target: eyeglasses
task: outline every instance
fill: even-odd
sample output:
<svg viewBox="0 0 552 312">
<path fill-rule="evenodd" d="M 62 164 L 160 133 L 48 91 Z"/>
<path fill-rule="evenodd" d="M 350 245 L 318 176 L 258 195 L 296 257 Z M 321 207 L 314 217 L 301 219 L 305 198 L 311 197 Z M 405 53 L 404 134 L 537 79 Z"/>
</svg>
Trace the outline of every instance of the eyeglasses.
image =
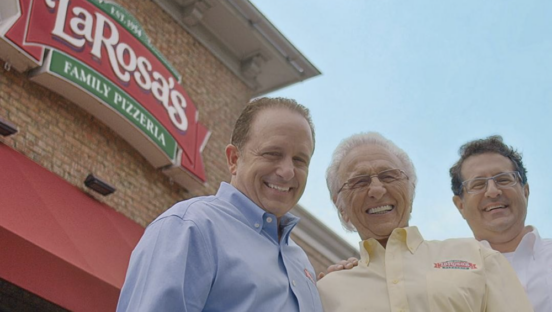
<svg viewBox="0 0 552 312">
<path fill-rule="evenodd" d="M 517 184 L 518 179 L 521 179 L 520 173 L 516 171 L 511 172 L 504 172 L 488 178 L 476 178 L 462 182 L 462 186 L 465 188 L 468 193 L 474 194 L 479 193 L 485 191 L 488 185 L 488 181 L 492 179 L 498 188 L 504 188 L 511 187 Z"/>
<path fill-rule="evenodd" d="M 391 183 L 398 180 L 405 179 L 403 178 L 410 179 L 402 170 L 398 169 L 390 169 L 378 173 L 373 175 L 362 175 L 351 178 L 346 181 L 338 191 L 337 194 L 338 194 L 344 189 L 355 189 L 369 187 L 372 182 L 372 177 L 377 177 L 380 182 L 386 184 Z"/>
</svg>

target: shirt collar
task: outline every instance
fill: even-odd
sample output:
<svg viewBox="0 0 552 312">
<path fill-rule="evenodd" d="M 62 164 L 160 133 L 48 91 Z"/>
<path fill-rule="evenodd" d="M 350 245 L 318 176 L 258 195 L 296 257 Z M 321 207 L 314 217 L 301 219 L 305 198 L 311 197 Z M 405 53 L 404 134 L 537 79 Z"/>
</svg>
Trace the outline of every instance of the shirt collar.
<svg viewBox="0 0 552 312">
<path fill-rule="evenodd" d="M 528 231 L 523 237 L 516 249 L 515 254 L 522 254 L 531 255 L 535 258 L 538 250 L 542 247 L 542 240 L 536 228 L 530 225 L 526 227 Z"/>
<path fill-rule="evenodd" d="M 300 219 L 300 218 L 290 213 L 286 213 L 280 220 L 280 228 L 282 228 L 282 235 L 286 244 L 289 244 L 289 240 L 292 229 L 297 225 Z"/>
<path fill-rule="evenodd" d="M 419 230 L 416 226 L 411 226 L 413 227 L 408 227 L 401 229 L 397 229 L 400 230 L 404 230 L 406 233 L 407 239 L 406 244 L 407 242 L 407 247 L 412 254 L 414 254 L 417 250 L 419 246 L 423 243 L 424 239 Z"/>
<path fill-rule="evenodd" d="M 405 244 L 408 250 L 413 254 L 415 253 L 418 248 L 424 240 L 421 234 L 416 226 L 410 226 L 412 227 L 398 228 L 394 229 L 389 238 L 387 244 L 394 243 L 401 243 Z M 377 240 L 372 238 L 360 242 L 360 249 L 361 259 L 369 263 L 370 254 L 374 252 L 378 248 L 383 248 Z"/>
<path fill-rule="evenodd" d="M 258 233 L 260 233 L 264 227 L 269 228 L 271 224 L 267 224 L 267 219 L 271 218 L 271 223 L 276 224 L 276 219 L 275 215 L 268 213 L 257 205 L 250 199 L 229 183 L 222 182 L 217 192 L 217 197 L 233 205 L 245 218 L 249 226 Z M 287 243 L 289 239 L 289 235 L 292 229 L 296 226 L 299 221 L 299 218 L 290 213 L 286 213 L 280 220 L 280 227 L 282 230 L 282 235 Z"/>
</svg>

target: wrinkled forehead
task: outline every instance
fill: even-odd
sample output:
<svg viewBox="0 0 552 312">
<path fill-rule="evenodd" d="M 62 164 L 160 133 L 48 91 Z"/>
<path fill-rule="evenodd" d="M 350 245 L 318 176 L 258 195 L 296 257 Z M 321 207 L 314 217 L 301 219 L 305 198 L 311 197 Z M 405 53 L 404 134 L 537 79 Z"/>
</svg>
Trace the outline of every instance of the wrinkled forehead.
<svg viewBox="0 0 552 312">
<path fill-rule="evenodd" d="M 404 170 L 402 163 L 399 158 L 383 146 L 375 144 L 364 144 L 351 149 L 343 159 L 340 166 L 339 173 L 340 178 L 347 179 L 353 176 L 368 174 L 376 174 L 384 170 L 397 168 Z"/>
</svg>

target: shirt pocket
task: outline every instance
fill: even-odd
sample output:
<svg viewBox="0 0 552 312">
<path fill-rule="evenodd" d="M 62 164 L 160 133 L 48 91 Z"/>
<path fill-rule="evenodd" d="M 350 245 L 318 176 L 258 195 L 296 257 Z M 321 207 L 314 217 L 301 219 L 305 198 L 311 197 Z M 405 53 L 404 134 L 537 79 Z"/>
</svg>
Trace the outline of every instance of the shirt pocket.
<svg viewBox="0 0 552 312">
<path fill-rule="evenodd" d="M 431 272 L 427 276 L 428 301 L 431 312 L 441 312 L 445 311 L 450 312 L 459 311 L 463 312 L 472 311 L 480 311 L 484 303 L 483 301 L 486 289 L 485 280 L 480 270 L 443 269 Z"/>
</svg>

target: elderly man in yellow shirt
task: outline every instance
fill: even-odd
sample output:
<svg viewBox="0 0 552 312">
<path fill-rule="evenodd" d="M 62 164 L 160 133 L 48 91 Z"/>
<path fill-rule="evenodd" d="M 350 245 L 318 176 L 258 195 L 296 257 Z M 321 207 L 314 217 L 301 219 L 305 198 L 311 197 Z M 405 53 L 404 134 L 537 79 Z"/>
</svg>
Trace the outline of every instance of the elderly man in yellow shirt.
<svg viewBox="0 0 552 312">
<path fill-rule="evenodd" d="M 416 227 L 408 227 L 416 183 L 416 175 L 414 167 L 408 155 L 393 143 L 377 133 L 361 133 L 345 139 L 337 148 L 327 171 L 327 181 L 331 197 L 345 226 L 358 232 L 361 239 L 360 248 L 361 258 L 357 267 L 329 274 L 317 283 L 325 311 L 422 312 L 486 311 L 491 312 L 524 312 L 533 310 L 515 273 L 503 256 L 498 252 L 485 248 L 474 239 L 454 239 L 442 241 L 425 241 Z"/>
</svg>

